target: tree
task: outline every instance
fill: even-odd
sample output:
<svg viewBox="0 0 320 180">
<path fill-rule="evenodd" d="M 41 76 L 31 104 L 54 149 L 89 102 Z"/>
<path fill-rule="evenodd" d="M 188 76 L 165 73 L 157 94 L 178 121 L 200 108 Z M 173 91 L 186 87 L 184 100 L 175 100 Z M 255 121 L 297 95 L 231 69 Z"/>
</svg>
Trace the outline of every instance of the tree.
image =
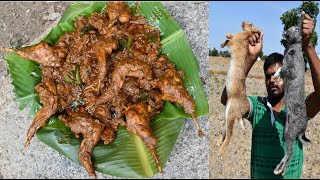
<svg viewBox="0 0 320 180">
<path fill-rule="evenodd" d="M 219 51 L 219 56 L 226 57 L 231 57 L 231 55 L 229 51 L 227 50 L 223 51 Z"/>
<path fill-rule="evenodd" d="M 264 55 L 263 51 L 261 51 L 258 57 L 262 58 L 260 59 L 264 61 L 265 60 L 267 56 L 265 55 Z"/>
<path fill-rule="evenodd" d="M 227 57 L 231 57 L 231 55 L 229 51 L 228 50 L 222 51 L 221 50 L 219 51 L 215 48 L 212 49 L 214 50 L 210 50 L 209 48 L 209 56 L 218 56 Z"/>
<path fill-rule="evenodd" d="M 319 12 L 318 3 L 319 5 L 319 3 L 311 1 L 303 1 L 299 8 L 295 8 L 285 12 L 280 18 L 281 21 L 284 26 L 283 32 L 290 28 L 292 26 L 296 26 L 298 22 L 298 20 L 300 16 L 301 11 L 305 11 L 314 21 L 316 27 L 316 19 Z M 312 35 L 312 42 L 316 47 L 317 43 L 317 39 L 318 37 L 316 32 L 314 31 Z"/>
<path fill-rule="evenodd" d="M 283 32 L 284 32 L 292 26 L 296 26 L 298 22 L 298 20 L 300 16 L 301 11 L 303 11 L 309 15 L 313 20 L 315 24 L 314 24 L 316 27 L 316 19 L 319 12 L 319 8 L 318 7 L 319 3 L 318 2 L 308 1 L 303 1 L 299 8 L 295 8 L 285 12 L 280 18 L 281 21 L 284 26 Z M 317 44 L 318 37 L 316 32 L 314 31 L 312 35 L 312 39 L 311 40 L 314 46 L 318 45 Z M 304 55 L 304 59 L 307 64 L 307 58 L 305 54 Z M 281 44 L 283 45 L 283 40 L 280 40 Z"/>
<path fill-rule="evenodd" d="M 211 52 L 211 56 L 218 56 L 218 50 L 214 47 L 212 51 Z"/>
<path fill-rule="evenodd" d="M 210 50 L 209 48 L 209 56 L 219 56 L 219 52 L 218 51 L 214 46 L 213 50 Z"/>
</svg>

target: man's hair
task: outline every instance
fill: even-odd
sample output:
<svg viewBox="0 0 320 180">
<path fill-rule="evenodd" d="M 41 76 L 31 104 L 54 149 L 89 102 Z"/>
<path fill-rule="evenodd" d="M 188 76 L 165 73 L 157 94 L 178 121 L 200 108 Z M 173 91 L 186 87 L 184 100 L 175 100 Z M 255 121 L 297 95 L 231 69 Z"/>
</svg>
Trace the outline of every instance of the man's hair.
<svg viewBox="0 0 320 180">
<path fill-rule="evenodd" d="M 283 60 L 284 56 L 282 54 L 278 53 L 274 53 L 270 54 L 270 55 L 266 57 L 264 64 L 264 68 L 263 66 L 265 73 L 269 67 L 274 64 L 278 63 L 283 64 Z"/>
</svg>

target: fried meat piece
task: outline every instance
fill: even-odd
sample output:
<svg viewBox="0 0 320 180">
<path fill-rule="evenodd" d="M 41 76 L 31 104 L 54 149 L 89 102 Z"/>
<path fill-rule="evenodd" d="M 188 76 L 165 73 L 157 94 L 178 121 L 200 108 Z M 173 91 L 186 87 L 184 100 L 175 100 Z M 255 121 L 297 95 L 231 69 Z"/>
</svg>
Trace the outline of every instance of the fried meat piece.
<svg viewBox="0 0 320 180">
<path fill-rule="evenodd" d="M 138 59 L 142 60 L 151 64 L 154 62 L 159 54 L 160 44 L 160 32 L 156 30 L 152 27 L 148 25 L 135 24 L 131 24 L 128 28 L 128 33 L 132 35 L 134 40 L 130 46 L 132 57 Z"/>
<path fill-rule="evenodd" d="M 67 50 L 65 48 L 61 48 L 52 46 L 45 42 L 42 42 L 38 44 L 33 46 L 27 47 L 17 50 L 15 50 L 16 53 L 23 58 L 29 59 L 38 63 L 42 66 L 58 67 L 61 66 L 62 60 L 66 58 L 67 54 Z"/>
<path fill-rule="evenodd" d="M 106 103 L 106 102 L 111 100 L 113 97 L 117 95 L 119 91 L 122 87 L 126 77 L 134 77 L 139 79 L 143 79 L 144 78 L 148 80 L 152 80 L 152 72 L 150 66 L 146 63 L 142 61 L 133 59 L 126 59 L 118 62 L 115 67 L 112 73 L 112 78 L 111 83 L 107 91 L 100 96 L 96 101 L 94 101 L 87 106 L 87 108 L 90 112 L 90 109 L 94 106 Z"/>
<path fill-rule="evenodd" d="M 111 108 L 113 113 L 112 116 L 115 119 L 119 119 L 117 120 L 122 121 L 122 116 L 127 108 L 127 104 L 129 103 L 128 97 L 121 89 L 112 99 L 111 104 L 112 104 Z"/>
<path fill-rule="evenodd" d="M 94 113 L 93 116 L 99 119 L 101 123 L 105 125 L 105 128 L 101 136 L 101 140 L 103 140 L 104 144 L 108 144 L 112 142 L 114 140 L 116 132 L 118 129 L 119 124 L 121 124 L 123 127 L 125 124 L 126 123 L 122 120 L 121 122 L 117 121 L 117 119 L 112 118 L 112 116 L 109 110 L 110 109 L 110 105 L 103 104 L 105 105 L 100 105 L 96 108 Z"/>
<path fill-rule="evenodd" d="M 139 85 L 135 79 L 136 78 L 130 77 L 128 78 L 126 78 L 123 85 L 123 89 L 125 93 L 131 96 L 133 96 L 139 93 L 140 91 Z"/>
<path fill-rule="evenodd" d="M 93 27 L 99 32 L 103 31 L 103 30 L 107 23 L 108 25 L 108 18 L 107 14 L 95 12 L 88 18 L 88 24 L 92 25 L 92 27 Z"/>
<path fill-rule="evenodd" d="M 65 114 L 59 116 L 59 120 L 60 118 L 65 124 L 71 128 L 72 132 L 74 132 L 76 137 L 79 138 L 79 134 L 83 134 L 83 139 L 80 146 L 79 154 L 79 158 L 82 164 L 89 174 L 91 176 L 97 177 L 96 176 L 94 169 L 92 165 L 91 156 L 94 146 L 98 143 L 103 132 L 105 127 L 100 121 L 89 116 L 84 109 L 85 108 L 81 108 L 76 112 L 72 112 L 69 108 Z"/>
<path fill-rule="evenodd" d="M 126 60 L 122 60 L 117 63 L 114 70 L 112 74 L 112 81 L 118 89 L 122 88 L 123 83 L 126 77 L 134 77 L 140 79 L 144 78 L 148 80 L 151 80 L 152 78 L 152 71 L 149 65 L 146 63 L 140 60 L 135 59 L 129 60 L 131 59 L 124 59 Z"/>
<path fill-rule="evenodd" d="M 26 148 L 29 144 L 34 135 L 41 126 L 45 125 L 48 119 L 54 114 L 55 114 L 58 108 L 58 102 L 56 85 L 53 81 L 52 79 L 46 79 L 46 81 L 44 82 L 39 83 L 35 88 L 36 90 L 39 94 L 40 98 L 40 102 L 43 106 L 43 108 L 37 112 L 37 113 L 31 125 L 28 130 L 25 145 Z"/>
<path fill-rule="evenodd" d="M 105 79 L 108 71 L 107 62 L 107 57 L 111 54 L 113 50 L 117 49 L 117 47 L 118 45 L 116 40 L 115 39 L 107 40 L 109 39 L 100 38 L 102 39 L 96 42 L 95 42 L 94 46 L 93 50 L 94 49 L 97 61 L 97 66 L 99 70 L 98 77 L 101 81 L 102 82 L 104 82 Z"/>
<path fill-rule="evenodd" d="M 99 40 L 87 47 L 88 48 L 87 53 L 83 55 L 83 58 L 81 62 L 80 60 L 80 75 L 82 82 L 86 84 L 87 86 L 85 91 L 88 91 L 89 89 L 93 89 L 96 93 L 98 95 L 100 94 L 100 90 L 103 88 L 107 77 L 108 71 L 109 69 L 107 64 L 108 58 L 114 49 L 115 50 L 117 47 L 117 41 L 113 40 L 114 39 L 109 40 L 104 38 L 102 38 Z"/>
<path fill-rule="evenodd" d="M 142 103 L 137 103 L 139 104 L 134 104 L 130 106 L 128 110 L 125 113 L 127 126 L 127 130 L 141 138 L 141 139 L 149 148 L 150 149 L 158 167 L 159 172 L 162 172 L 161 163 L 160 165 L 158 154 L 157 156 L 156 149 L 157 140 L 156 138 L 152 132 L 152 130 L 150 126 L 150 117 L 146 105 Z"/>
<path fill-rule="evenodd" d="M 114 140 L 115 136 L 115 132 L 117 131 L 118 125 L 116 125 L 113 123 L 112 119 L 111 114 L 108 109 L 110 108 L 106 105 L 101 105 L 96 108 L 94 113 L 93 116 L 98 118 L 102 124 L 103 123 L 106 126 L 102 133 L 101 138 L 102 141 L 103 139 L 104 144 L 108 144 L 112 142 Z M 113 127 L 114 125 L 116 126 L 114 127 Z"/>
<path fill-rule="evenodd" d="M 61 112 L 64 110 L 74 102 L 79 100 L 81 94 L 81 90 L 80 86 L 72 85 L 74 84 L 64 83 L 61 83 L 57 84 L 58 105 L 58 111 Z"/>
<path fill-rule="evenodd" d="M 147 92 L 149 93 L 148 104 L 148 110 L 151 117 L 152 117 L 160 113 L 163 108 L 163 104 L 164 102 L 161 98 L 161 94 L 158 89 L 152 89 L 152 91 Z"/>
<path fill-rule="evenodd" d="M 106 126 L 101 136 L 101 140 L 103 140 L 104 144 L 108 144 L 112 142 L 113 142 L 114 138 L 115 138 L 115 134 L 117 130 L 116 130 L 112 127 L 107 126 L 107 128 Z"/>
<path fill-rule="evenodd" d="M 185 88 L 181 80 L 181 74 L 174 69 L 167 69 L 162 77 L 154 81 L 156 86 L 160 89 L 162 95 L 161 99 L 167 101 L 175 102 L 182 106 L 185 112 L 193 116 L 193 120 L 198 130 L 198 135 L 201 137 L 205 136 L 204 135 L 198 124 L 195 113 L 195 104 L 192 98 L 189 94 L 187 90 Z"/>
<path fill-rule="evenodd" d="M 125 23 L 129 21 L 130 19 L 131 11 L 130 7 L 125 4 L 125 2 L 109 2 L 106 8 L 107 8 L 108 15 L 111 22 L 112 21 L 118 20 L 122 23 Z"/>
<path fill-rule="evenodd" d="M 167 56 L 162 54 L 163 55 L 160 55 L 158 59 L 152 64 L 152 69 L 154 73 L 155 78 L 159 78 L 165 75 L 165 70 L 168 69 L 174 69 L 175 67 L 175 65 L 171 62 L 168 60 Z"/>
</svg>

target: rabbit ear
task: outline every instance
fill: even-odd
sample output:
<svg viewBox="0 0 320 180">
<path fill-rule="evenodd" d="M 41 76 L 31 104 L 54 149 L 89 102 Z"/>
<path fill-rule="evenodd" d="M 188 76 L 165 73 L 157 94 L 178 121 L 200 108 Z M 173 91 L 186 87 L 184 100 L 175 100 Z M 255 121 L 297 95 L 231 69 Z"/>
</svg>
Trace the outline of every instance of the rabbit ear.
<svg viewBox="0 0 320 180">
<path fill-rule="evenodd" d="M 221 44 L 221 48 L 225 47 L 229 42 L 231 40 L 226 40 Z"/>
</svg>

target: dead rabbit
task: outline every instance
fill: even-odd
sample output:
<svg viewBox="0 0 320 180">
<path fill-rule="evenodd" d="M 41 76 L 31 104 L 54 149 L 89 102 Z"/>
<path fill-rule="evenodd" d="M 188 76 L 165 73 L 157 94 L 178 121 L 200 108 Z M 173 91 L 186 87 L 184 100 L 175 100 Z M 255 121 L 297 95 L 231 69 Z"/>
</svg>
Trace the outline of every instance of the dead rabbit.
<svg viewBox="0 0 320 180">
<path fill-rule="evenodd" d="M 225 117 L 225 128 L 221 138 L 216 145 L 220 146 L 219 153 L 220 155 L 224 154 L 230 141 L 233 132 L 233 128 L 235 121 L 239 121 L 240 125 L 244 128 L 244 117 L 246 112 L 245 107 L 247 107 L 249 102 L 247 99 L 246 89 L 245 85 L 246 75 L 244 67 L 248 60 L 249 37 L 253 35 L 253 33 L 257 33 L 261 34 L 261 30 L 254 27 L 252 23 L 243 21 L 242 26 L 243 31 L 239 32 L 234 35 L 230 34 L 231 33 L 226 34 L 227 40 L 222 43 L 221 46 L 222 48 L 226 46 L 230 47 L 231 53 L 231 61 L 227 76 L 226 85 L 226 89 L 228 98 L 226 106 Z"/>
<path fill-rule="evenodd" d="M 292 156 L 293 152 L 293 146 L 297 137 L 303 145 L 309 145 L 310 141 L 305 137 L 305 132 L 307 128 L 307 114 L 305 100 L 304 80 L 305 66 L 302 49 L 302 21 L 305 13 L 302 10 L 299 21 L 297 26 L 292 26 L 283 34 L 285 49 L 284 55 L 283 66 L 278 69 L 274 76 L 280 80 L 283 80 L 284 84 L 284 89 L 285 103 L 287 110 L 287 114 L 285 124 L 285 131 L 284 135 L 286 146 L 286 153 L 281 161 L 274 170 L 274 174 L 280 174 L 284 175 Z"/>
</svg>

